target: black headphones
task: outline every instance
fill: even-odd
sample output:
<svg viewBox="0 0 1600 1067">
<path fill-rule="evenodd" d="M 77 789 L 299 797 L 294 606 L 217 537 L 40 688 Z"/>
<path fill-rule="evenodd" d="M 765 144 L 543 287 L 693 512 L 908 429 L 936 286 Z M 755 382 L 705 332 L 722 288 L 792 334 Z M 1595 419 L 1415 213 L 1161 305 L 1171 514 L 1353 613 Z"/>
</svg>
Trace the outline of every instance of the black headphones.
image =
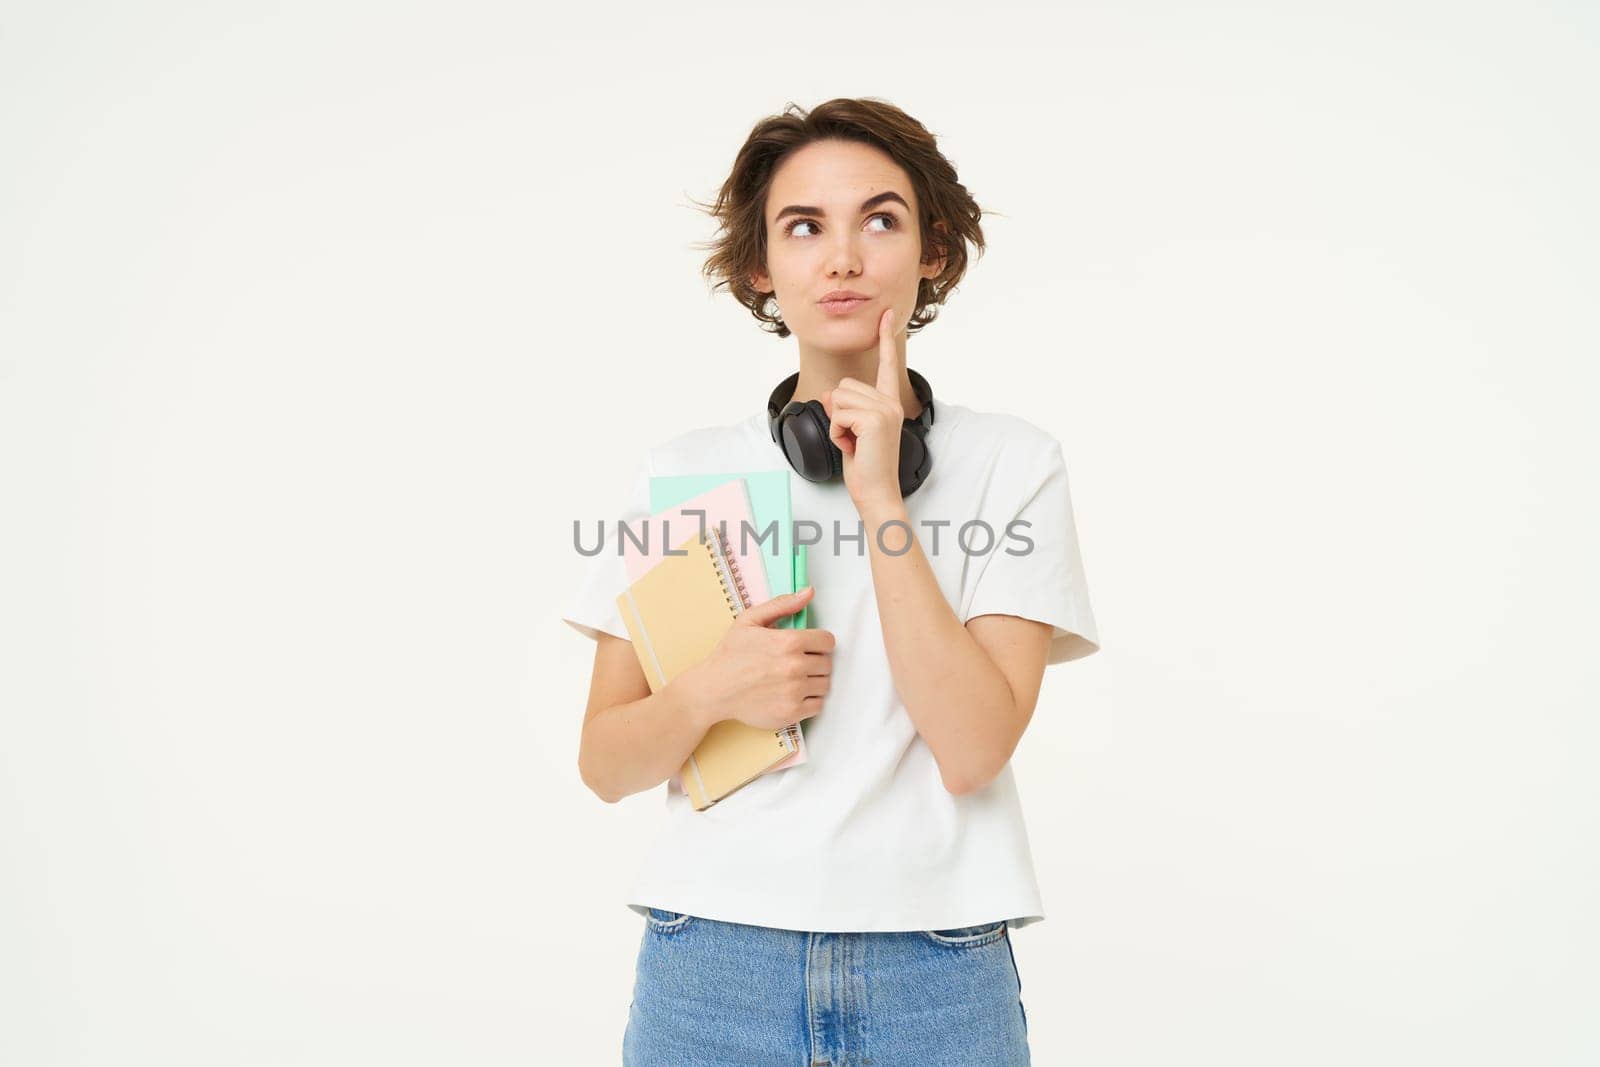
<svg viewBox="0 0 1600 1067">
<path fill-rule="evenodd" d="M 830 421 L 820 400 L 791 402 L 800 375 L 796 372 L 785 379 L 775 388 L 768 400 L 769 431 L 793 469 L 810 482 L 825 482 L 842 475 L 843 454 L 830 438 Z M 923 406 L 917 417 L 904 419 L 899 454 L 899 484 L 902 497 L 908 497 L 926 480 L 932 468 L 932 457 L 927 448 L 926 437 L 934 422 L 934 402 L 930 384 L 917 371 L 906 368 L 914 393 Z"/>
</svg>

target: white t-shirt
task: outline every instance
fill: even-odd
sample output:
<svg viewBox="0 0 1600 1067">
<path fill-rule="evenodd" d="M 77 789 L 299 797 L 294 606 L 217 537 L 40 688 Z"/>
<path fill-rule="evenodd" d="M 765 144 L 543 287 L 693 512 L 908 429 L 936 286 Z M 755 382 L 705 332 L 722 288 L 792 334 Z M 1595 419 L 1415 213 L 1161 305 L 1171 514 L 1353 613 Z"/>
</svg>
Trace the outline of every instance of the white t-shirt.
<svg viewBox="0 0 1600 1067">
<path fill-rule="evenodd" d="M 667 812 L 625 901 L 641 915 L 649 906 L 742 924 L 820 932 L 944 929 L 1006 919 L 1017 928 L 1044 918 L 1025 826 L 1010 764 L 984 789 L 958 796 L 945 789 L 933 753 L 917 732 L 894 686 L 885 646 L 862 523 L 842 479 L 814 484 L 791 472 L 792 509 L 803 539 L 821 538 L 808 547 L 811 625 L 836 636 L 830 690 L 805 726 L 807 762 L 760 777 L 699 812 L 674 780 L 663 789 Z M 1099 647 L 1076 535 L 1063 453 L 1056 439 L 1018 416 L 975 411 L 937 398 L 927 442 L 934 461 L 929 477 L 905 502 L 910 521 L 946 599 L 961 622 L 986 613 L 1015 615 L 1053 624 L 1049 664 L 1087 656 Z M 600 631 L 628 639 L 614 600 L 628 582 L 616 545 L 616 519 L 633 522 L 649 514 L 649 476 L 791 469 L 769 432 L 765 409 L 731 425 L 693 430 L 650 449 L 621 511 L 605 517 L 606 547 L 595 557 L 575 556 L 588 570 L 564 620 L 591 639 Z M 904 545 L 904 530 L 891 527 L 883 537 L 890 552 Z M 596 520 L 583 521 L 585 547 L 595 544 Z"/>
</svg>

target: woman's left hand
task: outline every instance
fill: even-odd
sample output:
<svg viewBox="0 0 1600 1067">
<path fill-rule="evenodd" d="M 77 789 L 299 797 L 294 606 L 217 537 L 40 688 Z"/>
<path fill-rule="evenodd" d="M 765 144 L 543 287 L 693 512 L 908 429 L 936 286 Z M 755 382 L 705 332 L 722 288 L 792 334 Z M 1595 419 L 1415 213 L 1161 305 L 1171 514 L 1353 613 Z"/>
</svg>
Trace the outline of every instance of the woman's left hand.
<svg viewBox="0 0 1600 1067">
<path fill-rule="evenodd" d="M 888 308 L 879 319 L 879 357 L 876 387 L 850 377 L 842 378 L 836 387 L 823 392 L 820 399 L 830 420 L 830 438 L 843 454 L 843 478 L 857 510 L 899 503 L 903 499 L 899 487 L 899 453 L 905 415 L 900 398 L 900 382 L 904 374 L 904 365 L 893 327 L 893 308 Z"/>
</svg>

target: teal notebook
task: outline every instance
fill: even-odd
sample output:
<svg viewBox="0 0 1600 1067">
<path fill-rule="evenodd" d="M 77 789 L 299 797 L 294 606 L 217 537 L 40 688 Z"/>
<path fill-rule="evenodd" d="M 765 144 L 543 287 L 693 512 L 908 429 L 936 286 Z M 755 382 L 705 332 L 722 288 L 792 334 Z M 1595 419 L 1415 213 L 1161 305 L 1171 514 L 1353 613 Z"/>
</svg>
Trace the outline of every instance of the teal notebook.
<svg viewBox="0 0 1600 1067">
<path fill-rule="evenodd" d="M 651 514 L 658 514 L 734 479 L 743 478 L 747 485 L 756 533 L 764 533 L 772 523 L 777 522 L 776 540 L 769 536 L 759 544 L 759 549 L 772 597 L 790 593 L 808 583 L 805 546 L 794 546 L 789 470 L 657 476 L 649 478 Z M 777 621 L 776 628 L 807 628 L 809 624 L 809 603 L 805 609 Z M 739 537 L 739 531 L 729 529 L 730 536 Z"/>
</svg>

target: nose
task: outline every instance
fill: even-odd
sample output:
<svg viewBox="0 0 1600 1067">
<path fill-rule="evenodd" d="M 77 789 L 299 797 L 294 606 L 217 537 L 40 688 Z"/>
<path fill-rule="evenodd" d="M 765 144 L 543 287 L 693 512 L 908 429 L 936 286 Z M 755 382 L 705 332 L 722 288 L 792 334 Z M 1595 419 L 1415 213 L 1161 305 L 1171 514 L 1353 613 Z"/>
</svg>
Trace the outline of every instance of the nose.
<svg viewBox="0 0 1600 1067">
<path fill-rule="evenodd" d="M 859 275 L 861 271 L 860 256 L 855 244 L 854 235 L 849 233 L 841 233 L 830 246 L 827 259 L 827 268 L 829 277 L 833 277 Z"/>
</svg>

